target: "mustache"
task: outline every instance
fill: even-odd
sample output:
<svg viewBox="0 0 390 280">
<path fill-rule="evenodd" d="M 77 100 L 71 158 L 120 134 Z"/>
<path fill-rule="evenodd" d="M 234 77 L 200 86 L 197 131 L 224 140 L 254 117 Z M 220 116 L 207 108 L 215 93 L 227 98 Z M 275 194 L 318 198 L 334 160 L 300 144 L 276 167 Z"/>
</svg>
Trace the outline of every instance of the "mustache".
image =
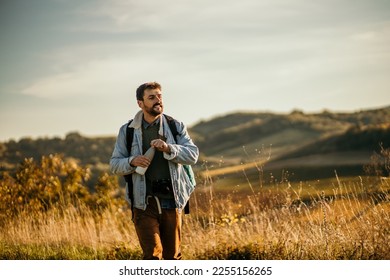
<svg viewBox="0 0 390 280">
<path fill-rule="evenodd" d="M 159 102 L 157 104 L 156 102 L 153 106 L 153 107 L 158 106 L 163 106 L 163 104 Z"/>
</svg>

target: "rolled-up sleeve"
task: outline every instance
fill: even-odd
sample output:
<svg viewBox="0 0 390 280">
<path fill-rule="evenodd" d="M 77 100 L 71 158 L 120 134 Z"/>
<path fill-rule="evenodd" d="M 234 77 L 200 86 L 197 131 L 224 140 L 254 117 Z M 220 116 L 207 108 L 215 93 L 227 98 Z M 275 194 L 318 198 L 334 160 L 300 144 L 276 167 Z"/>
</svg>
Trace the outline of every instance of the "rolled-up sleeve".
<svg viewBox="0 0 390 280">
<path fill-rule="evenodd" d="M 178 122 L 177 125 L 178 130 L 178 134 L 176 144 L 169 144 L 169 146 L 171 153 L 164 153 L 165 159 L 170 160 L 176 163 L 191 165 L 195 164 L 197 162 L 199 155 L 199 150 L 197 146 L 193 142 L 193 141 L 187 131 L 186 126 L 182 122 Z"/>
</svg>

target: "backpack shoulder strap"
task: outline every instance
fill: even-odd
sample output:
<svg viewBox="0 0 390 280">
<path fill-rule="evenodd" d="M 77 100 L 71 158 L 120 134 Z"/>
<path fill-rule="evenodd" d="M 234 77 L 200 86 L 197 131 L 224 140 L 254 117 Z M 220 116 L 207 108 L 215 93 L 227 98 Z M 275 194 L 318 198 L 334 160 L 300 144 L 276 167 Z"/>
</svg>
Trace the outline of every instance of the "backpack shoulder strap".
<svg viewBox="0 0 390 280">
<path fill-rule="evenodd" d="M 175 119 L 172 117 L 164 114 L 164 115 L 167 120 L 169 127 L 174 138 L 175 142 L 177 142 L 177 135 L 179 135 L 175 122 Z"/>
<path fill-rule="evenodd" d="M 133 193 L 133 189 L 132 174 L 128 174 L 123 176 L 126 182 L 127 182 L 128 190 L 128 197 L 131 203 L 132 217 L 133 220 L 134 218 L 133 206 L 134 204 Z M 129 154 L 130 156 L 131 152 L 132 142 L 133 142 L 134 128 L 128 126 L 131 124 L 132 120 L 130 120 L 126 128 L 126 147 Z"/>
<path fill-rule="evenodd" d="M 132 142 L 133 142 L 134 128 L 129 126 L 133 120 L 130 120 L 126 128 L 126 144 L 127 150 L 130 156 L 131 152 Z"/>
</svg>

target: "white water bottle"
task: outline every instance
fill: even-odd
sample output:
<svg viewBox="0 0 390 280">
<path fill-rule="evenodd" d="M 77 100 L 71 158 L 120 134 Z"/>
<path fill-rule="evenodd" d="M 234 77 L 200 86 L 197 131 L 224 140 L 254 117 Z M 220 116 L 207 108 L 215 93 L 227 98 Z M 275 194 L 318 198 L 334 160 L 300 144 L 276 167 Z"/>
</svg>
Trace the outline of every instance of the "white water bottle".
<svg viewBox="0 0 390 280">
<path fill-rule="evenodd" d="M 150 162 L 153 158 L 155 153 L 155 147 L 151 147 L 146 151 L 147 152 L 143 155 L 150 159 Z M 148 167 L 145 167 L 137 166 L 137 169 L 136 167 L 135 172 L 141 175 L 144 175 Z"/>
</svg>

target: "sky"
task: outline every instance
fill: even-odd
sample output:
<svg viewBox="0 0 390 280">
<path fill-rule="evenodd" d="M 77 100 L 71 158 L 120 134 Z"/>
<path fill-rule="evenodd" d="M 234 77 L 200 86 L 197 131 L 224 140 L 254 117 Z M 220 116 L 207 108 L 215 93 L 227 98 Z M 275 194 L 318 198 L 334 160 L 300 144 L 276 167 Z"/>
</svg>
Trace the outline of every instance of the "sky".
<svg viewBox="0 0 390 280">
<path fill-rule="evenodd" d="M 390 1 L 386 0 L 213 0 L 142 0 L 0 0 L 0 141 L 17 140 L 23 137 L 63 137 L 70 132 L 78 132 L 86 136 L 112 136 L 117 134 L 120 126 L 133 117 L 139 109 L 135 96 L 136 87 L 147 81 L 158 81 L 162 86 L 165 112 L 191 127 L 200 121 L 238 111 L 251 111 L 283 113 L 299 110 L 309 113 L 322 111 L 349 112 L 379 108 L 390 105 Z"/>
</svg>

